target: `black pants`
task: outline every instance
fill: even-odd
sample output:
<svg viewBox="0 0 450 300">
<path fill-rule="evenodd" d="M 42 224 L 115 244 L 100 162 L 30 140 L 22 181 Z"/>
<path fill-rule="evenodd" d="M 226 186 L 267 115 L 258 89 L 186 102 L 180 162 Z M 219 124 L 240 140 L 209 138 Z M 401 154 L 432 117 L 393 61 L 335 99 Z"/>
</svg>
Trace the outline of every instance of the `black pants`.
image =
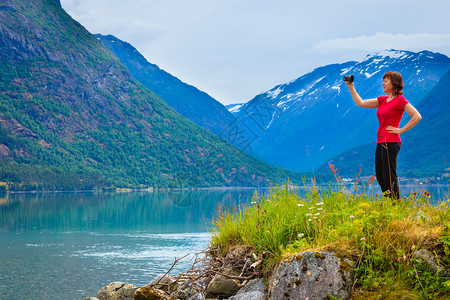
<svg viewBox="0 0 450 300">
<path fill-rule="evenodd" d="M 385 195 L 396 199 L 400 199 L 400 194 L 398 181 L 396 169 L 397 169 L 397 155 L 400 150 L 401 146 L 401 142 L 397 142 L 393 143 L 377 143 L 375 155 L 375 164 L 376 174 L 377 180 L 380 186 L 383 193 L 389 191 L 391 192 Z"/>
</svg>

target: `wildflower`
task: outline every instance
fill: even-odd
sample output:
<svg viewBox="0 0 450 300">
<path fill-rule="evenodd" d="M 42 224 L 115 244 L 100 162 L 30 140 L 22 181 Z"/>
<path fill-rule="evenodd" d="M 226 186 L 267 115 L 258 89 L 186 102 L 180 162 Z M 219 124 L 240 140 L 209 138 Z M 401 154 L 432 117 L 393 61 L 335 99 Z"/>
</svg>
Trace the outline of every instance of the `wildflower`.
<svg viewBox="0 0 450 300">
<path fill-rule="evenodd" d="M 318 206 L 325 204 L 322 202 L 320 202 L 315 204 Z"/>
<path fill-rule="evenodd" d="M 365 237 L 364 237 L 359 240 L 361 241 L 365 241 Z"/>
<path fill-rule="evenodd" d="M 308 216 L 312 216 L 312 214 L 310 213 L 304 215 Z"/>
<path fill-rule="evenodd" d="M 320 213 L 316 213 L 315 215 L 318 216 L 316 215 L 320 215 Z"/>
<path fill-rule="evenodd" d="M 302 238 L 304 235 L 305 234 L 301 233 L 297 235 L 299 237 L 297 238 Z"/>
<path fill-rule="evenodd" d="M 371 205 L 365 202 L 361 203 L 359 205 L 360 208 L 367 209 L 371 207 Z"/>
<path fill-rule="evenodd" d="M 316 209 L 320 211 L 324 209 L 321 208 Z"/>
<path fill-rule="evenodd" d="M 299 204 L 301 203 L 297 204 L 297 206 L 302 207 L 305 205 L 303 204 Z"/>
<path fill-rule="evenodd" d="M 310 207 L 309 209 L 312 210 L 310 209 L 314 209 L 314 207 Z"/>
<path fill-rule="evenodd" d="M 355 217 L 352 215 L 351 214 L 350 219 L 353 219 Z"/>
<path fill-rule="evenodd" d="M 254 201 L 252 202 L 251 203 L 251 204 L 255 204 L 258 203 Z"/>
<path fill-rule="evenodd" d="M 310 220 L 312 219 L 308 219 L 308 222 L 312 221 Z"/>
</svg>

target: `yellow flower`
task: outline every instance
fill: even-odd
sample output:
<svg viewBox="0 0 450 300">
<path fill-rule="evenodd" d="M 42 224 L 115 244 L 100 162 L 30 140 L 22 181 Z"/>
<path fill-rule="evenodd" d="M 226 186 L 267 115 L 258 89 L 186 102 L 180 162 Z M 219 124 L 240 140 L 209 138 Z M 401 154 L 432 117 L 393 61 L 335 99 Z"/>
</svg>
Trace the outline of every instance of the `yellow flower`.
<svg viewBox="0 0 450 300">
<path fill-rule="evenodd" d="M 363 209 L 367 209 L 371 208 L 371 205 L 369 203 L 363 202 L 364 203 L 361 203 L 360 202 L 359 207 Z"/>
</svg>

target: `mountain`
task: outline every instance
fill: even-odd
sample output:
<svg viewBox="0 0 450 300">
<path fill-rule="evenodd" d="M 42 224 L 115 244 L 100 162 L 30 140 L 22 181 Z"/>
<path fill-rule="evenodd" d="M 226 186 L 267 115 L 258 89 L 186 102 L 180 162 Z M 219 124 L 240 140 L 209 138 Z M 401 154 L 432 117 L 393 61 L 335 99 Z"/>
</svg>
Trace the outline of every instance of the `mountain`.
<svg viewBox="0 0 450 300">
<path fill-rule="evenodd" d="M 267 185 L 271 182 L 285 182 L 285 176 L 298 181 L 300 174 L 289 172 L 273 167 L 253 158 L 181 116 L 147 88 L 133 78 L 127 69 L 99 40 L 73 19 L 62 9 L 58 0 L 6 0 L 0 7 L 0 181 L 7 182 L 12 190 L 38 189 L 43 190 L 80 189 L 125 187 L 135 188 L 150 187 L 217 186 Z"/>
<path fill-rule="evenodd" d="M 449 145 L 450 139 L 450 131 L 448 130 L 450 122 L 450 69 L 416 107 L 421 114 L 423 119 L 412 129 L 402 135 L 402 148 L 398 156 L 398 172 L 399 176 L 443 176 L 450 177 L 449 173 L 450 169 L 450 149 Z M 340 174 L 346 176 L 356 175 L 360 166 L 364 174 L 362 175 L 374 174 L 373 168 L 374 162 L 375 143 L 370 143 L 350 150 L 331 158 L 331 159 L 338 169 Z M 319 172 L 329 172 L 327 163 L 319 167 Z"/>
<path fill-rule="evenodd" d="M 232 113 L 233 113 L 239 110 L 241 106 L 242 106 L 246 103 L 234 103 L 236 104 L 231 104 L 225 105 L 226 109 Z"/>
<path fill-rule="evenodd" d="M 120 40 L 111 35 L 106 35 L 95 34 L 119 59 L 126 67 L 135 79 L 151 90 L 180 114 L 202 127 L 218 135 L 222 135 L 225 128 L 232 123 L 235 118 L 224 106 L 206 93 L 197 89 L 196 87 L 186 84 L 179 79 L 161 69 L 156 65 L 150 63 L 130 44 Z"/>
<path fill-rule="evenodd" d="M 355 87 L 363 98 L 375 98 L 383 94 L 381 85 L 383 73 L 393 70 L 401 72 L 405 83 L 404 95 L 414 105 L 420 102 L 450 68 L 450 58 L 442 54 L 425 51 L 417 53 L 408 51 L 386 50 L 374 55 L 369 55 L 361 62 L 349 62 L 321 67 L 289 83 L 279 85 L 268 91 L 257 96 L 234 112 L 248 130 L 243 134 L 250 142 L 247 151 L 266 162 L 292 170 L 309 171 L 316 169 L 331 158 L 347 150 L 374 141 L 378 124 L 375 110 L 358 108 L 354 103 L 342 79 L 343 75 L 355 74 Z"/>
</svg>

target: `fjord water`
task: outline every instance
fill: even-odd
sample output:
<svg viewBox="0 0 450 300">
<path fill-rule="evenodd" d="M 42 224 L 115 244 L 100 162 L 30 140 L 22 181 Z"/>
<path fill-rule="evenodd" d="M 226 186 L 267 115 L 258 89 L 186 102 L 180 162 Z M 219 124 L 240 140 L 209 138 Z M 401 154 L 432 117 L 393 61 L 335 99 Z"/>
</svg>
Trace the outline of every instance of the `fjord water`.
<svg viewBox="0 0 450 300">
<path fill-rule="evenodd" d="M 119 193 L 60 193 L 12 194 L 0 197 L 0 299 L 82 299 L 87 296 L 96 296 L 98 290 L 110 282 L 119 281 L 140 286 L 147 284 L 158 274 L 168 271 L 175 259 L 190 253 L 191 255 L 177 263 L 171 272 L 174 276 L 192 266 L 192 256 L 209 246 L 210 236 L 207 230 L 211 219 L 219 208 L 233 208 L 240 203 L 247 204 L 255 189 L 216 189 L 211 190 L 170 191 Z M 449 190 L 448 186 L 429 186 L 425 188 L 432 194 L 431 200 L 447 199 Z M 423 186 L 403 186 L 402 193 L 419 192 Z M 377 185 L 373 185 L 366 192 L 372 195 L 380 192 Z M 305 191 L 301 187 L 298 192 Z"/>
<path fill-rule="evenodd" d="M 175 260 L 189 253 L 190 255 L 176 264 L 171 274 L 175 275 L 189 268 L 192 264 L 191 257 L 209 246 L 210 236 L 207 231 L 210 220 L 219 207 L 234 207 L 240 202 L 246 203 L 255 189 L 227 189 L 225 190 L 210 190 L 116 193 L 61 193 L 11 194 L 0 199 L 0 299 L 82 299 L 87 296 L 96 296 L 98 290 L 110 282 L 119 281 L 140 286 L 147 284 L 158 274 L 167 272 Z"/>
</svg>

